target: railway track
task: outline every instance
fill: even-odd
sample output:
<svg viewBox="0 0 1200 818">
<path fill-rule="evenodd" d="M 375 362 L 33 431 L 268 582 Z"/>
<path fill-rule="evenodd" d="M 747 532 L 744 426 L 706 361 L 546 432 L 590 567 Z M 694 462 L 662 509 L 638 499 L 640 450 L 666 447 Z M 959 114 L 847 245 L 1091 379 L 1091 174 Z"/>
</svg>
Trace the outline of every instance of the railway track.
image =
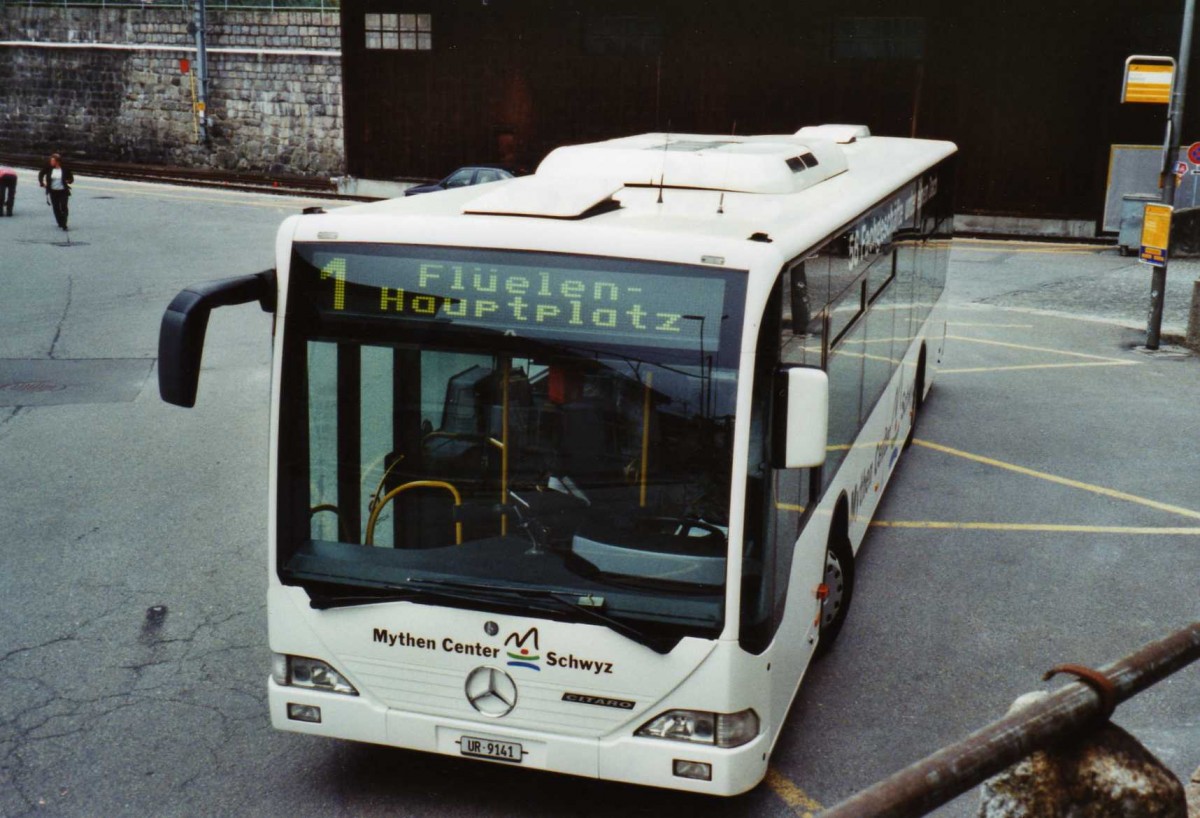
<svg viewBox="0 0 1200 818">
<path fill-rule="evenodd" d="M 293 195 L 300 194 L 317 197 L 359 199 L 364 197 L 339 196 L 335 183 L 328 177 L 319 178 L 285 174 L 261 174 L 168 166 L 139 164 L 65 157 L 75 175 L 115 178 L 127 180 L 159 182 L 230 190 Z M 45 157 L 41 155 L 0 153 L 0 164 L 37 168 L 44 164 Z"/>
</svg>

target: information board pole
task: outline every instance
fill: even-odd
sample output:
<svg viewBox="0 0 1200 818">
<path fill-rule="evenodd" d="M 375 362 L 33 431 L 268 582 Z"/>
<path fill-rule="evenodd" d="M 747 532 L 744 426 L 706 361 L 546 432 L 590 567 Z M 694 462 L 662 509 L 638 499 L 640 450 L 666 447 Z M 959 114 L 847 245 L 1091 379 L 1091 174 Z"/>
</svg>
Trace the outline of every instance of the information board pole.
<svg viewBox="0 0 1200 818">
<path fill-rule="evenodd" d="M 1168 112 L 1167 134 L 1168 140 L 1166 147 L 1167 153 L 1173 153 L 1173 146 L 1178 142 L 1181 131 L 1188 72 L 1195 0 L 1185 0 L 1179 59 Z M 1152 268 L 1151 297 L 1146 343 L 1146 349 L 1155 350 L 1159 349 L 1167 272 L 1170 255 L 1168 251 L 1163 264 Z M 1162 202 L 1173 208 L 1177 181 L 1176 175 L 1168 170 L 1163 177 Z"/>
<path fill-rule="evenodd" d="M 206 24 L 205 0 L 195 0 L 194 14 L 192 23 L 188 27 L 188 32 L 194 36 L 196 55 L 196 68 L 198 79 L 199 98 L 194 103 L 194 110 L 198 115 L 196 119 L 199 125 L 198 139 L 206 144 L 209 140 L 207 104 L 208 100 L 208 71 L 205 34 Z"/>
</svg>

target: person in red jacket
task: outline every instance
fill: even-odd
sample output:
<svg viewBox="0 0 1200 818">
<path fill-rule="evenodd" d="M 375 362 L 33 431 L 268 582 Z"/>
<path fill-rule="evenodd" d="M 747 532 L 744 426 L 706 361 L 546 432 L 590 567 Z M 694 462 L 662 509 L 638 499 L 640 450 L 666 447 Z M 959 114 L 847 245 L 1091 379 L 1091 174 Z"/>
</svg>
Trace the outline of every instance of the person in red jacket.
<svg viewBox="0 0 1200 818">
<path fill-rule="evenodd" d="M 13 208 L 18 177 L 16 171 L 11 167 L 0 166 L 0 217 L 7 216 L 11 217 Z"/>
</svg>

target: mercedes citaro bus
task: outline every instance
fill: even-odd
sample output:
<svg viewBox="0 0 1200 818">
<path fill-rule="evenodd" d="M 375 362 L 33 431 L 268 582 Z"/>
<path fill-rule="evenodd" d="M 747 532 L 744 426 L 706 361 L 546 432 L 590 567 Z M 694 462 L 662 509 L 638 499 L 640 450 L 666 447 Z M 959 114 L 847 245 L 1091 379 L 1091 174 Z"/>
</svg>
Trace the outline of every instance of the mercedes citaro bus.
<svg viewBox="0 0 1200 818">
<path fill-rule="evenodd" d="M 423 196 L 304 212 L 281 224 L 275 269 L 183 290 L 165 312 L 160 341 L 160 391 L 168 403 L 194 405 L 207 317 L 212 307 L 254 301 L 275 314 L 270 415 L 269 568 L 270 713 L 280 729 L 598 778 L 724 795 L 745 792 L 761 780 L 792 700 L 814 654 L 829 646 L 844 622 L 854 587 L 854 556 L 913 425 L 942 352 L 945 330 L 941 302 L 952 223 L 952 143 L 873 136 L 863 126 L 825 125 L 769 136 L 649 134 L 556 149 L 531 176 Z"/>
</svg>

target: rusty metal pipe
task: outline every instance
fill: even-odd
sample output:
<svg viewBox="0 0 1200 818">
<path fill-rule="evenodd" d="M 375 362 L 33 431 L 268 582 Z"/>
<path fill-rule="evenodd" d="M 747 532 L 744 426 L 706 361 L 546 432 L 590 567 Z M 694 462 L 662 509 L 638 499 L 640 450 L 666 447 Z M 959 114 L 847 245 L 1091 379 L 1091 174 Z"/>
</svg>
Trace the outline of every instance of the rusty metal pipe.
<svg viewBox="0 0 1200 818">
<path fill-rule="evenodd" d="M 821 818 L 904 818 L 923 815 L 979 784 L 1037 750 L 1104 722 L 1101 696 L 1089 686 L 1074 681 L 1046 697 L 979 730 L 821 813 Z M 1200 658 L 1200 622 L 1196 622 L 1158 641 L 1151 642 L 1132 655 L 1098 669 L 1114 687 L 1118 704 Z"/>
</svg>

